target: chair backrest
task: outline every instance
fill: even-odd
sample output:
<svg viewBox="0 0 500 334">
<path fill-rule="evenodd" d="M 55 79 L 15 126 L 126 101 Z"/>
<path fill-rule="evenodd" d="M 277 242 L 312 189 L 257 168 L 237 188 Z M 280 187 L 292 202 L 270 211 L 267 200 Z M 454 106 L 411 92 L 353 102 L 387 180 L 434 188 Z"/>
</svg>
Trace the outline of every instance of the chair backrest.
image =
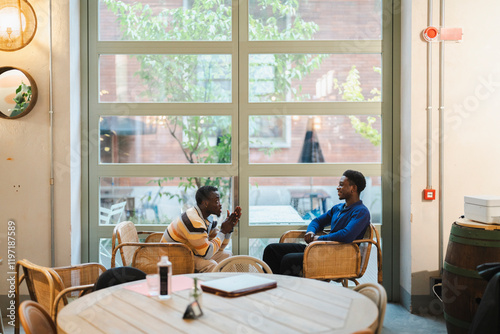
<svg viewBox="0 0 500 334">
<path fill-rule="evenodd" d="M 30 300 L 21 302 L 19 310 L 19 315 L 21 324 L 26 334 L 56 334 L 57 332 L 56 327 L 50 316 L 47 312 L 39 303 Z"/>
<path fill-rule="evenodd" d="M 116 220 L 117 223 L 120 222 L 122 216 L 125 210 L 125 207 L 127 203 L 128 202 L 124 201 L 119 203 L 114 204 L 109 208 L 100 207 L 100 224 L 107 225 L 109 225 L 112 217 L 116 215 L 119 215 L 117 219 Z"/>
<path fill-rule="evenodd" d="M 356 285 L 359 284 L 356 279 L 363 276 L 367 268 L 372 246 L 376 245 L 378 272 L 378 282 L 382 283 L 382 262 L 380 244 L 380 239 L 377 231 L 371 223 L 364 233 L 364 238 L 350 243 L 342 243 L 331 241 L 319 241 L 309 244 L 306 248 L 304 253 L 303 272 L 304 277 L 325 280 L 332 280 L 341 281 L 344 286 L 348 286 L 348 280 L 354 281 Z"/>
<path fill-rule="evenodd" d="M 376 334 L 380 334 L 382 331 L 383 324 L 387 302 L 387 296 L 386 292 L 384 288 L 381 284 L 375 283 L 365 283 L 357 286 L 352 289 L 366 296 L 372 300 L 378 308 L 379 312 L 378 323 L 377 328 L 375 332 Z"/>
<path fill-rule="evenodd" d="M 72 297 L 77 298 L 90 289 L 99 276 L 107 269 L 99 263 L 90 263 L 74 266 L 50 268 L 36 265 L 25 259 L 16 262 L 16 305 L 19 305 L 19 287 L 23 278 L 26 282 L 31 300 L 37 302 L 56 322 L 57 311 L 68 304 L 68 298 Z M 23 274 L 21 278 L 20 274 L 22 270 Z"/>
<path fill-rule="evenodd" d="M 132 267 L 115 267 L 107 270 L 99 276 L 94 286 L 94 290 L 98 290 L 120 284 L 134 281 L 144 279 L 146 278 L 146 273 L 145 273 L 139 269 Z"/>
<path fill-rule="evenodd" d="M 55 297 L 65 289 L 81 286 L 93 285 L 100 276 L 107 269 L 102 265 L 98 263 L 87 263 L 79 265 L 50 268 L 49 271 L 51 272 L 54 282 Z M 79 289 L 73 291 L 69 291 L 63 295 L 59 300 L 54 301 L 59 303 L 56 308 L 56 311 L 68 304 L 68 299 L 75 299 L 83 295 L 87 290 L 83 291 Z"/>
<path fill-rule="evenodd" d="M 164 233 L 162 232 L 156 232 L 148 235 L 148 236 L 145 240 L 146 243 L 157 242 L 161 242 L 161 239 Z"/>
<path fill-rule="evenodd" d="M 325 280 L 331 280 L 355 278 L 358 277 L 361 263 L 361 255 L 360 250 L 357 244 L 347 243 L 339 243 L 328 241 L 316 241 L 313 247 L 308 246 L 304 252 L 303 269 L 303 277 Z M 332 243 L 335 243 L 334 248 L 332 247 Z"/>
<path fill-rule="evenodd" d="M 232 256 L 221 261 L 211 272 L 242 272 L 259 273 L 263 273 L 272 274 L 272 270 L 270 268 L 266 263 L 259 259 L 251 256 L 240 255 L 238 256 Z"/>
<path fill-rule="evenodd" d="M 112 252 L 117 246 L 116 242 L 120 244 L 127 242 L 139 243 L 139 239 L 137 231 L 133 222 L 129 221 L 125 221 L 117 224 L 114 229 L 112 237 Z M 130 266 L 132 262 L 133 255 L 137 247 L 129 246 L 120 248 L 120 253 L 122 261 L 123 266 Z"/>
<path fill-rule="evenodd" d="M 19 307 L 19 287 L 23 279 L 26 283 L 31 300 L 37 302 L 50 316 L 55 297 L 55 290 L 53 277 L 50 268 L 39 266 L 34 264 L 29 261 L 24 259 L 25 260 L 19 260 L 16 264 L 16 307 Z"/>
<path fill-rule="evenodd" d="M 194 273 L 194 257 L 190 248 L 181 243 L 145 243 L 138 246 L 137 247 L 133 255 L 132 266 L 141 270 L 147 274 L 153 274 L 158 272 L 157 264 L 160 260 L 162 256 L 168 256 L 169 261 L 172 263 L 172 275 Z"/>
</svg>

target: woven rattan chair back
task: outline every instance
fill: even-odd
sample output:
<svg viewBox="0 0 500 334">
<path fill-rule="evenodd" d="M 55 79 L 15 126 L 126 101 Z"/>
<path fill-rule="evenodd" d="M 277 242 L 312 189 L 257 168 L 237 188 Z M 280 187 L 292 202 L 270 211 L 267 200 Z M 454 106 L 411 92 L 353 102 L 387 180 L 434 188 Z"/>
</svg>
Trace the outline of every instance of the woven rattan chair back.
<svg viewBox="0 0 500 334">
<path fill-rule="evenodd" d="M 186 245 L 179 243 L 145 243 L 145 244 L 137 246 L 132 258 L 132 266 L 141 270 L 148 274 L 158 273 L 157 263 L 161 260 L 161 256 L 168 256 L 169 261 L 172 263 L 172 275 L 194 273 L 194 259 L 192 251 Z"/>
<path fill-rule="evenodd" d="M 357 279 L 363 276 L 367 268 L 370 257 L 371 249 L 373 245 L 377 247 L 378 283 L 382 282 L 382 262 L 379 233 L 371 223 L 365 233 L 363 239 L 353 241 L 352 243 L 341 243 L 333 241 L 319 241 L 309 244 L 306 248 L 304 253 L 303 268 L 303 276 L 309 278 L 324 280 L 333 280 L 341 282 L 344 286 L 348 286 L 348 279 L 359 285 Z M 303 242 L 305 231 L 292 230 L 284 233 L 280 239 L 280 242 L 295 242 L 299 241 Z"/>
<path fill-rule="evenodd" d="M 56 322 L 57 312 L 70 301 L 81 296 L 86 292 L 91 291 L 96 280 L 106 269 L 101 264 L 95 263 L 90 263 L 74 266 L 50 268 L 36 265 L 25 259 L 16 262 L 16 309 L 19 304 L 19 293 L 22 280 L 26 281 L 31 300 L 36 302 L 50 315 L 54 322 Z M 17 318 L 16 319 L 16 334 L 19 329 Z"/>
<path fill-rule="evenodd" d="M 162 237 L 164 233 L 162 232 L 157 232 L 149 235 L 145 240 L 146 243 L 157 242 L 161 242 Z"/>
<path fill-rule="evenodd" d="M 91 291 L 90 286 L 93 286 L 101 274 L 105 272 L 106 268 L 102 265 L 97 263 L 89 263 L 75 266 L 57 267 L 51 269 L 55 284 L 54 285 L 56 298 L 61 293 L 59 300 L 56 299 L 57 304 L 55 313 L 71 301 Z M 90 288 L 85 288 L 70 290 L 75 287 L 88 287 Z M 63 290 L 67 291 L 63 294 L 61 294 Z"/>
<path fill-rule="evenodd" d="M 137 231 L 135 225 L 130 221 L 125 221 L 116 225 L 113 232 L 112 239 L 112 249 L 114 250 L 117 246 L 116 241 L 118 244 L 127 243 L 138 243 L 139 239 Z M 123 266 L 130 266 L 132 262 L 133 255 L 137 247 L 129 246 L 131 247 L 124 247 L 120 248 L 120 253 L 122 261 Z"/>
<path fill-rule="evenodd" d="M 382 331 L 385 314 L 387 302 L 387 296 L 386 292 L 384 288 L 381 284 L 375 283 L 365 283 L 357 286 L 352 289 L 368 297 L 375 303 L 379 310 L 379 314 L 377 327 L 375 330 L 375 334 L 380 334 Z"/>
<path fill-rule="evenodd" d="M 28 301 L 23 301 L 20 306 L 19 311 L 19 315 L 21 324 L 26 334 L 56 334 L 57 332 L 55 324 L 50 316 L 47 312 L 39 303 L 30 300 Z"/>
<path fill-rule="evenodd" d="M 259 273 L 263 273 L 272 274 L 272 270 L 270 268 L 266 263 L 259 259 L 251 256 L 240 255 L 238 256 L 232 256 L 221 261 L 211 272 L 238 272 Z"/>
<path fill-rule="evenodd" d="M 53 277 L 51 273 L 50 268 L 36 265 L 25 259 L 17 262 L 16 265 L 16 307 L 19 307 L 19 287 L 23 279 L 26 283 L 31 300 L 36 302 L 50 315 L 55 298 L 55 290 Z"/>
</svg>

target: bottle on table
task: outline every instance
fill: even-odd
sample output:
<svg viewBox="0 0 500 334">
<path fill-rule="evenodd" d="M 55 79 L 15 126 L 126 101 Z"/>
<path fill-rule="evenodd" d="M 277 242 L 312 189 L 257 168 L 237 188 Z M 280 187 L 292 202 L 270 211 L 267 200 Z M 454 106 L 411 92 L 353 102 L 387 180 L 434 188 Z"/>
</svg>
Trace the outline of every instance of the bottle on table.
<svg viewBox="0 0 500 334">
<path fill-rule="evenodd" d="M 170 298 L 171 294 L 171 283 L 172 267 L 172 263 L 168 260 L 168 256 L 162 256 L 160 262 L 158 262 L 158 270 L 160 282 L 160 286 L 159 299 L 165 299 Z"/>
</svg>

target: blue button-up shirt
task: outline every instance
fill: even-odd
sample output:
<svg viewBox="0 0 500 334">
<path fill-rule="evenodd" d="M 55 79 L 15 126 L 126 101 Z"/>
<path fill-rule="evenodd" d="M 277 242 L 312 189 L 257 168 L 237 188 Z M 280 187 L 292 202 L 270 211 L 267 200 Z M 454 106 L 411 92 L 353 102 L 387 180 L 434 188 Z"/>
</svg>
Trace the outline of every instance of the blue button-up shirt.
<svg viewBox="0 0 500 334">
<path fill-rule="evenodd" d="M 322 215 L 312 220 L 307 229 L 307 232 L 314 232 L 315 234 L 323 230 L 327 225 L 331 224 L 331 230 L 329 234 L 317 237 L 319 241 L 336 241 L 348 243 L 358 239 L 362 239 L 366 230 L 370 223 L 370 214 L 368 208 L 360 201 L 359 201 L 347 207 L 346 208 L 345 203 L 341 203 L 334 206 L 328 211 Z"/>
</svg>

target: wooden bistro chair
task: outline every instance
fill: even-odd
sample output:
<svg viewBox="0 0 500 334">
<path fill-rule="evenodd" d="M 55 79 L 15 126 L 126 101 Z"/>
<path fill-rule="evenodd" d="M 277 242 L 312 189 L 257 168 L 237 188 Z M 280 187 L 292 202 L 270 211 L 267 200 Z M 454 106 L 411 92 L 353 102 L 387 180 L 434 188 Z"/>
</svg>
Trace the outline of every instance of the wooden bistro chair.
<svg viewBox="0 0 500 334">
<path fill-rule="evenodd" d="M 376 246 L 377 256 L 378 282 L 382 284 L 382 261 L 380 239 L 378 232 L 371 223 L 362 240 L 355 240 L 351 243 L 343 243 L 332 241 L 317 241 L 312 243 L 307 246 L 304 253 L 303 268 L 303 277 L 324 280 L 332 280 L 341 282 L 344 287 L 348 287 L 348 280 L 352 281 L 357 285 L 360 283 L 356 280 L 362 277 L 366 270 L 370 256 L 372 245 Z M 292 230 L 284 233 L 280 239 L 280 243 L 289 242 L 303 242 L 306 231 L 300 230 Z"/>
<path fill-rule="evenodd" d="M 271 268 L 263 261 L 257 258 L 251 256 L 241 255 L 236 256 L 232 256 L 221 261 L 211 272 L 240 272 L 261 273 L 272 274 Z"/>
<path fill-rule="evenodd" d="M 136 249 L 135 245 L 131 245 L 133 244 L 139 243 L 139 235 L 144 234 L 148 235 L 148 237 L 155 236 L 156 240 L 160 241 L 162 233 L 157 232 L 145 231 L 137 231 L 137 230 L 133 222 L 129 221 L 125 221 L 117 224 L 113 230 L 112 239 L 112 252 L 111 267 L 115 267 L 115 258 L 118 247 L 118 245 L 128 243 L 132 244 L 128 247 L 124 247 L 120 248 L 120 254 L 123 266 L 130 266 L 132 262 L 133 255 Z M 151 239 L 146 242 L 155 242 Z M 158 235 L 160 236 L 158 240 Z"/>
<path fill-rule="evenodd" d="M 161 239 L 164 233 L 162 232 L 154 232 L 150 234 L 145 240 L 146 243 L 155 242 L 161 242 Z"/>
<path fill-rule="evenodd" d="M 49 314 L 45 310 L 39 303 L 29 300 L 22 302 L 19 309 L 19 315 L 21 324 L 26 334 L 57 334 L 56 326 Z"/>
<path fill-rule="evenodd" d="M 115 227 L 112 238 L 113 249 L 111 260 L 111 266 L 113 269 L 116 265 L 116 254 L 120 252 L 123 265 L 137 268 L 143 271 L 147 274 L 157 273 L 157 264 L 160 260 L 162 256 L 168 256 L 171 263 L 172 261 L 172 274 L 179 274 L 194 273 L 194 256 L 191 250 L 186 245 L 178 243 L 164 243 L 160 242 L 162 234 L 157 232 L 138 232 L 132 222 L 128 221 L 119 224 Z M 139 242 L 138 234 L 148 234 L 148 238 L 146 238 L 146 242 Z"/>
<path fill-rule="evenodd" d="M 172 263 L 172 275 L 186 274 L 193 273 L 195 269 L 194 262 L 194 257 L 193 253 L 189 247 L 181 243 L 144 243 L 139 245 L 138 245 L 134 253 L 131 266 L 141 270 L 147 274 L 154 274 L 158 272 L 157 264 L 161 259 L 162 256 L 168 256 L 169 261 Z"/>
<path fill-rule="evenodd" d="M 375 283 L 365 283 L 356 286 L 353 290 L 358 292 L 366 296 L 372 300 L 376 304 L 379 311 L 378 323 L 376 328 L 374 329 L 376 334 L 382 334 L 383 323 L 385 315 L 386 308 L 387 302 L 387 296 L 386 292 L 384 288 L 381 284 Z"/>
<path fill-rule="evenodd" d="M 107 269 L 99 263 L 90 263 L 72 266 L 50 268 L 36 265 L 25 259 L 17 261 L 16 266 L 16 292 L 15 296 L 16 310 L 19 306 L 19 300 L 20 284 L 25 281 L 30 295 L 30 299 L 40 304 L 51 317 L 56 324 L 57 312 L 72 300 L 92 291 L 95 282 L 100 275 Z M 16 333 L 19 333 L 19 324 L 17 316 L 16 319 Z"/>
</svg>

